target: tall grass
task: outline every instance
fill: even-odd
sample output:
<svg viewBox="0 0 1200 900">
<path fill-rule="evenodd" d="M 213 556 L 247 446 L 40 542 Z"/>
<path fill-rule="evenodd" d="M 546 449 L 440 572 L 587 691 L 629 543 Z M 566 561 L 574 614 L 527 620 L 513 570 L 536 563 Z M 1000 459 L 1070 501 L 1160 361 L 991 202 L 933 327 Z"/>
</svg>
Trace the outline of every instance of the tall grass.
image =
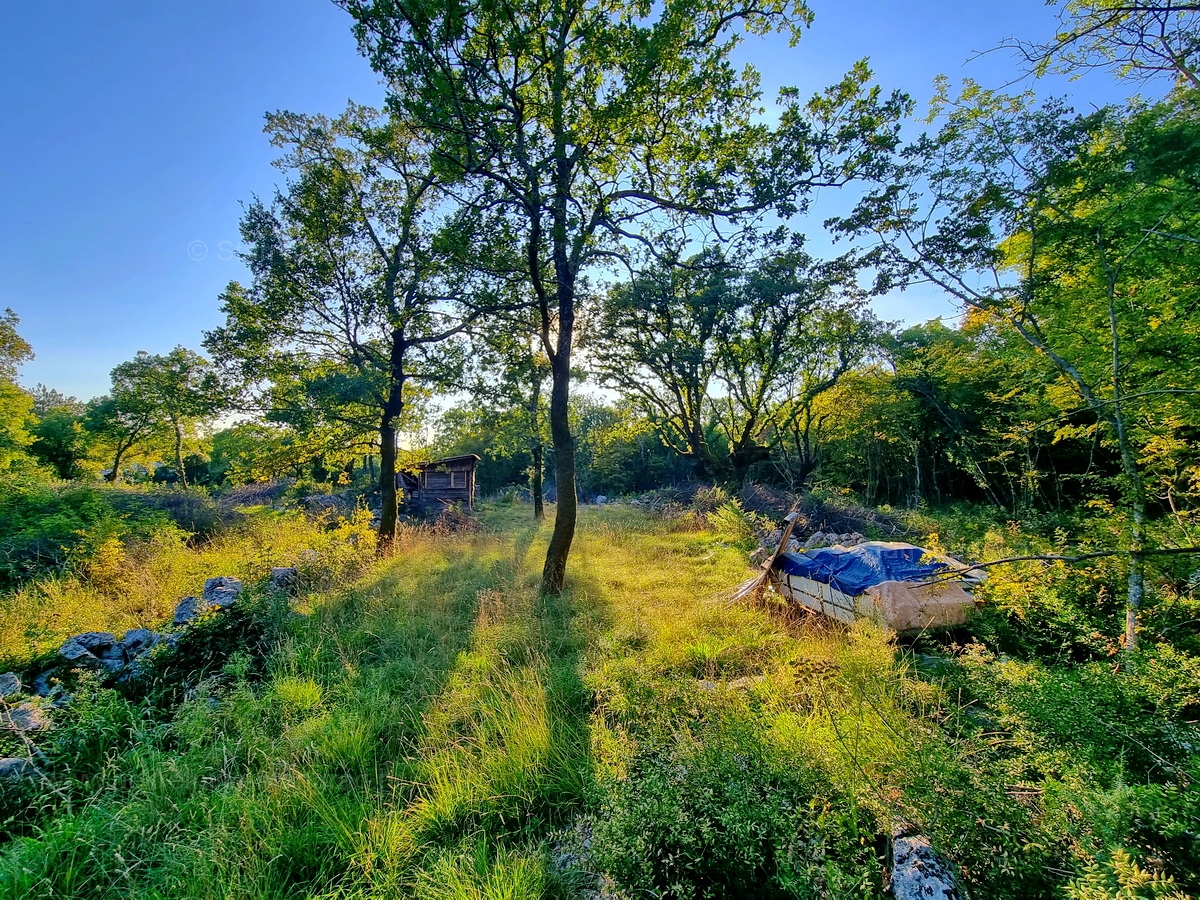
<svg viewBox="0 0 1200 900">
<path fill-rule="evenodd" d="M 263 510 L 246 517 L 239 525 L 205 541 L 189 543 L 177 528 L 163 528 L 127 546 L 116 540 L 89 557 L 87 564 L 41 578 L 0 597 L 0 669 L 22 669 L 51 658 L 67 637 L 87 631 L 121 632 L 140 627 L 158 629 L 168 622 L 179 599 L 200 593 L 206 578 L 228 574 L 250 582 L 265 577 L 273 566 L 299 566 L 305 588 L 327 588 L 361 572 L 372 561 L 373 535 L 362 517 L 329 529 L 298 515 Z"/>
<path fill-rule="evenodd" d="M 303 619 L 291 620 L 263 665 L 234 653 L 177 707 L 154 708 L 97 687 L 81 693 L 45 742 L 50 782 L 20 835 L 0 849 L 0 898 L 566 897 L 605 884 L 628 897 L 870 897 L 885 890 L 887 836 L 898 819 L 924 828 L 982 896 L 1106 895 L 1104 889 L 1159 879 L 1160 893 L 1191 888 L 1189 826 L 1200 810 L 1193 786 L 1200 767 L 1183 744 L 1185 694 L 1164 687 L 1165 655 L 1114 681 L 1097 668 L 1056 668 L 1006 657 L 986 646 L 901 650 L 879 629 L 790 621 L 726 598 L 748 572 L 732 508 L 713 527 L 701 517 L 653 518 L 629 508 L 585 509 L 566 594 L 540 597 L 537 571 L 549 527 L 532 524 L 520 506 L 485 509 L 483 531 L 469 534 L 408 530 L 391 557 L 377 561 L 349 532 L 316 532 L 286 518 L 202 549 L 172 548 L 146 581 L 174 591 L 200 569 L 252 576 L 270 562 L 308 565 Z M 1126 714 L 1153 695 L 1162 711 L 1131 727 Z M 1122 728 L 1080 727 L 1117 719 Z"/>
</svg>

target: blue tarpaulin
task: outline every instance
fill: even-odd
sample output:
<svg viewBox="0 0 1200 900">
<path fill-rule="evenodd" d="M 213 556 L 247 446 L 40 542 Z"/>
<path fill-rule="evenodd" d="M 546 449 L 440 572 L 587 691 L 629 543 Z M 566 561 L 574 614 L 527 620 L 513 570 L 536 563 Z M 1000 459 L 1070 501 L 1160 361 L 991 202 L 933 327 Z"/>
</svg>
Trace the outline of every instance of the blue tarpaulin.
<svg viewBox="0 0 1200 900">
<path fill-rule="evenodd" d="M 921 561 L 929 552 L 913 545 L 893 542 L 867 542 L 851 548 L 826 548 L 780 554 L 774 566 L 784 573 L 828 584 L 847 595 L 854 596 L 875 585 L 887 581 L 923 581 L 951 567 L 945 561 Z"/>
</svg>

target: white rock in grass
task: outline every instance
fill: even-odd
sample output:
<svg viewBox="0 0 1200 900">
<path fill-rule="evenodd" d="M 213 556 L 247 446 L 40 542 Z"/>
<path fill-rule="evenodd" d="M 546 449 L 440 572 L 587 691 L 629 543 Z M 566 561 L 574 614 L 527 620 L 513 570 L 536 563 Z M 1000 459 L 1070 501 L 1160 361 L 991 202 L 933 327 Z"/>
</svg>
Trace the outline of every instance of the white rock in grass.
<svg viewBox="0 0 1200 900">
<path fill-rule="evenodd" d="M 964 896 L 958 887 L 953 867 L 932 848 L 929 838 L 923 835 L 910 833 L 902 827 L 896 830 L 893 840 L 892 894 L 898 900 L 963 900 Z"/>
</svg>

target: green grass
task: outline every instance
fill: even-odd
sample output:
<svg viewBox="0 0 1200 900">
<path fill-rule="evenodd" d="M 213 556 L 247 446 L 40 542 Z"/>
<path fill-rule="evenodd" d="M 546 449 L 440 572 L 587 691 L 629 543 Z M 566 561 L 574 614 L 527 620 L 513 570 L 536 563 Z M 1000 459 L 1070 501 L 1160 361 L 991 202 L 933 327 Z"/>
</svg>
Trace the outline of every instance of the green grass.
<svg viewBox="0 0 1200 900">
<path fill-rule="evenodd" d="M 0 595 L 0 670 L 28 668 L 39 662 L 50 662 L 65 638 L 87 631 L 110 631 L 119 635 L 130 628 L 160 629 L 171 620 L 175 604 L 186 595 L 200 595 L 205 580 L 216 575 L 231 575 L 249 582 L 264 578 L 273 566 L 298 566 L 307 589 L 324 591 L 363 570 L 373 559 L 373 535 L 363 518 L 328 530 L 297 515 L 262 510 L 243 517 L 241 523 L 205 540 L 189 542 L 177 528 L 159 530 L 129 544 L 110 538 L 94 549 L 86 565 L 73 566 L 30 581 L 15 590 Z"/>
<path fill-rule="evenodd" d="M 880 897 L 885 888 L 886 834 L 900 817 L 920 825 L 959 866 L 978 897 L 1166 896 L 1196 887 L 1200 765 L 1189 748 L 1188 656 L 1157 648 L 1115 675 L 1106 663 L 1017 659 L 982 641 L 969 649 L 922 646 L 923 658 L 901 650 L 880 630 L 798 623 L 727 598 L 747 572 L 741 532 L 728 509 L 712 524 L 694 515 L 664 522 L 623 506 L 583 512 L 566 594 L 548 599 L 536 591 L 549 525 L 536 527 L 523 506 L 499 506 L 484 511 L 485 530 L 465 536 L 406 531 L 394 556 L 366 566 L 343 534 L 314 535 L 283 519 L 275 535 L 246 533 L 212 549 L 203 563 L 250 575 L 270 557 L 318 549 L 300 605 L 311 615 L 288 623 L 262 666 L 242 652 L 203 672 L 179 707 L 161 707 L 85 684 L 42 747 L 54 762 L 51 782 L 8 827 L 11 839 L 0 851 L 0 896 L 16 898 L 567 897 L 603 878 L 620 897 Z M 128 609 L 96 603 L 90 621 L 111 631 Z M 24 601 L 9 614 L 8 635 L 48 607 Z"/>
</svg>

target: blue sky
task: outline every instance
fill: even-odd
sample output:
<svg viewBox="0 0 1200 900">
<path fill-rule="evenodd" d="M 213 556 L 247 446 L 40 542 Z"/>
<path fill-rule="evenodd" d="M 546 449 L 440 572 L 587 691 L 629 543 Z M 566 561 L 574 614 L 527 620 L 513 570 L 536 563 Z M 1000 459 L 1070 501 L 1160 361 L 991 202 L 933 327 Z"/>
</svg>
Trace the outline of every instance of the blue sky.
<svg viewBox="0 0 1200 900">
<path fill-rule="evenodd" d="M 261 131 L 264 112 L 279 109 L 336 114 L 348 100 L 377 105 L 383 96 L 373 72 L 357 53 L 346 15 L 325 0 L 211 0 L 205 3 L 135 3 L 128 0 L 44 0 L 0 4 L 0 308 L 13 307 L 37 356 L 21 373 L 27 386 L 40 382 L 85 399 L 107 390 L 110 368 L 141 350 L 163 353 L 179 343 L 198 349 L 202 331 L 220 324 L 217 296 L 227 282 L 245 273 L 235 255 L 241 202 L 270 191 L 281 175 L 270 164 L 275 155 Z M 794 50 L 779 40 L 748 44 L 742 55 L 760 68 L 770 95 L 782 84 L 796 84 L 808 93 L 834 81 L 857 59 L 868 55 L 882 85 L 903 88 L 924 103 L 937 73 L 999 86 L 1014 76 L 1012 57 L 994 52 L 964 66 L 966 59 L 1012 35 L 1038 39 L 1053 32 L 1054 13 L 1039 0 L 888 2 L 884 0 L 813 0 L 817 21 Z M 1079 108 L 1120 99 L 1129 91 L 1097 73 L 1077 82 L 1039 84 L 1039 93 L 1069 94 Z M 954 311 L 941 298 L 911 293 L 879 303 L 881 316 L 913 322 Z"/>
</svg>

